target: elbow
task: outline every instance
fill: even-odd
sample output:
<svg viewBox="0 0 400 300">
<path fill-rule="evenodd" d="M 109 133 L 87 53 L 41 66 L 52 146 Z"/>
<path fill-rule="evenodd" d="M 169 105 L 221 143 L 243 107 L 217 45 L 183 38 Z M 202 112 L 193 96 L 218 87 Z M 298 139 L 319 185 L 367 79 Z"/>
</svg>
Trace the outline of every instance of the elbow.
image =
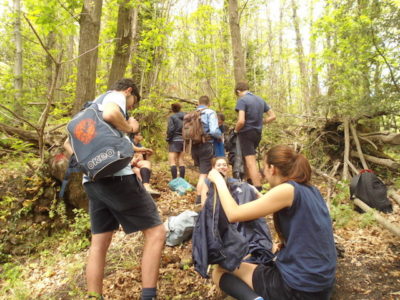
<svg viewBox="0 0 400 300">
<path fill-rule="evenodd" d="M 231 223 L 235 223 L 240 221 L 240 220 L 236 214 L 232 213 L 228 215 L 227 213 L 227 218 L 230 224 Z"/>
</svg>

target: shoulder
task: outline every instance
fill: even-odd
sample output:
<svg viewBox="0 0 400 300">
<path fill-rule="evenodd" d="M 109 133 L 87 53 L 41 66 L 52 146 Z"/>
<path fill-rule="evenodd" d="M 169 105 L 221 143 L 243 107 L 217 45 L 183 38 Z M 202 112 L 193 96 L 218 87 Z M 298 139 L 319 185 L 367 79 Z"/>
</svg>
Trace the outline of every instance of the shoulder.
<svg viewBox="0 0 400 300">
<path fill-rule="evenodd" d="M 123 109 L 124 112 L 126 108 L 126 98 L 122 93 L 114 91 L 113 91 L 109 93 L 104 97 L 102 104 L 103 105 L 104 105 L 108 103 L 112 103 L 116 104 Z"/>
</svg>

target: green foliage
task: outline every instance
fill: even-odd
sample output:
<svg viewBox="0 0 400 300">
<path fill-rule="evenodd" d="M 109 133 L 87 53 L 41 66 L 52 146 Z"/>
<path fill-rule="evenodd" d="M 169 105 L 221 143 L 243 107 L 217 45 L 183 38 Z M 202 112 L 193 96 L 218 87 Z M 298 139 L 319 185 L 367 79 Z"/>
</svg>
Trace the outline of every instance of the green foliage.
<svg viewBox="0 0 400 300">
<path fill-rule="evenodd" d="M 2 272 L 0 272 L 0 281 L 3 281 L 3 283 L 0 287 L 0 295 L 12 295 L 13 299 L 28 299 L 29 291 L 24 288 L 23 280 L 22 282 L 21 277 L 21 273 L 22 267 L 18 264 L 10 263 L 6 263 L 2 265 Z"/>
<path fill-rule="evenodd" d="M 90 232 L 90 224 L 89 215 L 82 209 L 74 209 L 73 211 L 75 215 L 74 221 L 70 226 L 70 231 L 64 232 L 64 236 L 61 239 L 63 243 L 61 251 L 65 254 L 73 254 L 86 248 L 90 245 L 90 241 L 88 237 Z"/>
</svg>

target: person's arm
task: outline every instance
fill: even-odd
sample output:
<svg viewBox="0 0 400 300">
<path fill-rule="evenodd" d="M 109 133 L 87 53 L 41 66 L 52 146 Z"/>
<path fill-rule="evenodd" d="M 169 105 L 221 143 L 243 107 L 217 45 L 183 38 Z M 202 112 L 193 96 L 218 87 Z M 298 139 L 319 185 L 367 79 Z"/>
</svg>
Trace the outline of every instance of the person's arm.
<svg viewBox="0 0 400 300">
<path fill-rule="evenodd" d="M 267 111 L 266 114 L 264 121 L 265 125 L 266 124 L 273 122 L 276 118 L 276 116 L 275 113 L 271 110 L 273 109 L 271 109 Z"/>
<path fill-rule="evenodd" d="M 108 123 L 109 123 L 119 130 L 126 133 L 134 133 L 138 131 L 139 129 L 139 123 L 132 117 L 131 117 L 127 120 L 126 120 L 121 112 L 119 107 L 116 103 L 110 102 L 109 102 L 103 105 L 103 119 Z"/>
<path fill-rule="evenodd" d="M 208 118 L 209 124 L 209 133 L 212 137 L 216 138 L 220 138 L 222 135 L 218 125 L 218 119 L 216 114 L 213 110 L 213 112 L 209 114 Z"/>
<path fill-rule="evenodd" d="M 67 155 L 68 155 L 68 158 L 74 154 L 73 149 L 69 139 L 69 136 L 65 141 L 63 146 L 65 150 Z"/>
<path fill-rule="evenodd" d="M 237 122 L 235 126 L 235 132 L 238 132 L 244 127 L 245 123 L 245 111 L 243 110 L 239 110 L 238 113 L 238 118 Z"/>
<path fill-rule="evenodd" d="M 218 171 L 212 168 L 208 176 L 209 180 L 215 183 L 221 203 L 229 222 L 239 222 L 253 220 L 273 213 L 287 207 L 291 207 L 294 197 L 294 187 L 288 183 L 281 184 L 275 187 L 258 199 L 242 205 L 237 204 L 231 195 L 224 179 Z"/>
</svg>

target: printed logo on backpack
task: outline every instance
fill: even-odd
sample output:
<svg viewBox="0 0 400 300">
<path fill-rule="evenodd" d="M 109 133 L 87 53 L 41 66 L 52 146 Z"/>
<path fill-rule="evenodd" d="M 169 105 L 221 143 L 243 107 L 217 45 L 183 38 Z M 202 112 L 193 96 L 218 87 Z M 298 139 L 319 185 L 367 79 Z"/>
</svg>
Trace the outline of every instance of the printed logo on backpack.
<svg viewBox="0 0 400 300">
<path fill-rule="evenodd" d="M 94 181 L 101 178 L 112 175 L 116 172 L 122 169 L 128 165 L 132 158 L 134 153 L 132 144 L 126 136 L 110 124 L 104 121 L 99 106 L 106 95 L 105 93 L 88 107 L 74 116 L 67 126 L 70 137 L 70 141 L 79 166 L 83 172 Z"/>
</svg>

